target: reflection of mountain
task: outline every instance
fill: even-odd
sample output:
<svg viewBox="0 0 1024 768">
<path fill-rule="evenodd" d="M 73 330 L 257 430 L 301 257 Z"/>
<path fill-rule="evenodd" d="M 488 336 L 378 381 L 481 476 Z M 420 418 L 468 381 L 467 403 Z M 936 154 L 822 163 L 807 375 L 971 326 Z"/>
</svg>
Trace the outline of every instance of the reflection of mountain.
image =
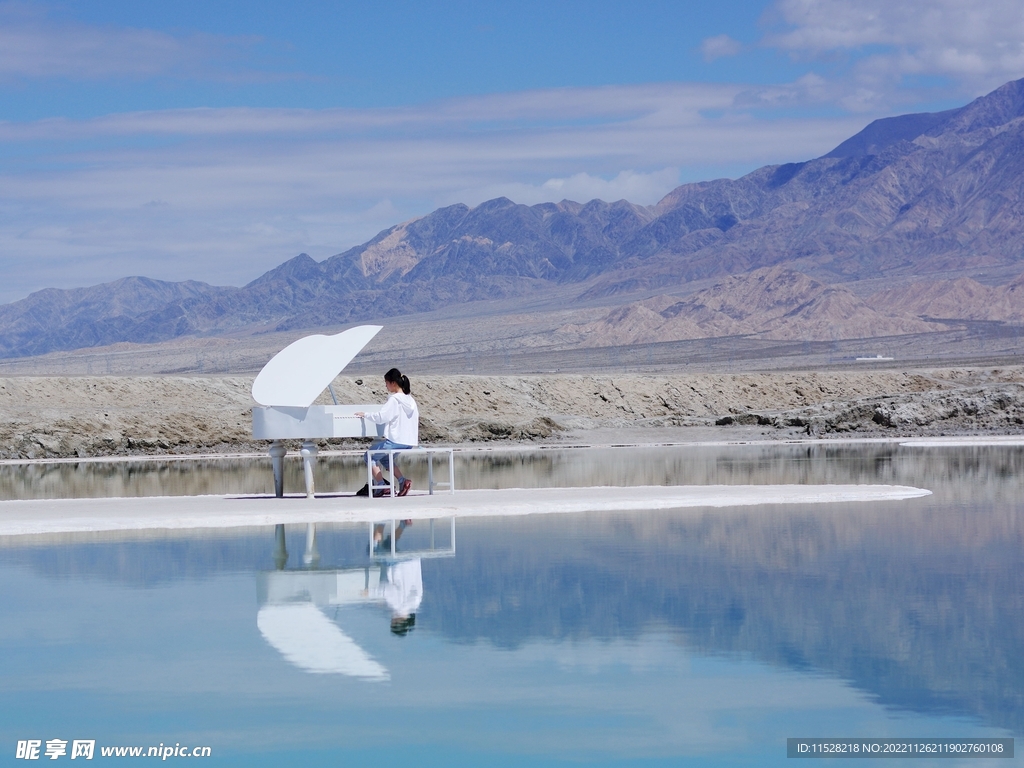
<svg viewBox="0 0 1024 768">
<path fill-rule="evenodd" d="M 980 717 L 989 723 L 1024 733 L 1024 530 L 1018 509 L 1024 475 L 1024 450 L 911 452 L 886 447 L 831 449 L 828 462 L 810 462 L 804 447 L 787 454 L 750 452 L 742 462 L 733 454 L 685 454 L 665 469 L 717 481 L 781 475 L 793 480 L 884 479 L 922 484 L 937 491 L 934 498 L 869 509 L 847 507 L 694 511 L 637 516 L 553 517 L 460 521 L 458 557 L 423 562 L 424 599 L 417 623 L 419 633 L 438 633 L 456 643 L 488 642 L 512 650 L 530 641 L 635 638 L 656 627 L 672 627 L 687 645 L 707 654 L 740 653 L 779 666 L 839 675 L 884 703 L 917 711 L 947 711 Z M 273 534 L 259 536 L 5 550 L 4 558 L 56 576 L 99 576 L 137 585 L 272 567 Z M 324 564 L 365 558 L 365 532 L 360 528 L 321 532 L 317 539 Z M 573 472 L 555 457 L 533 472 L 551 471 L 555 476 Z"/>
<path fill-rule="evenodd" d="M 777 665 L 838 674 L 885 704 L 920 711 L 968 713 L 1019 732 L 1024 729 L 1024 666 L 1019 653 L 1024 637 L 1024 564 L 1019 543 L 996 540 L 966 549 L 952 535 L 941 549 L 915 539 L 912 525 L 884 525 L 885 517 L 900 514 L 894 507 L 877 515 L 845 509 L 822 514 L 795 509 L 721 515 L 717 512 L 682 520 L 659 514 L 658 519 L 606 521 L 596 533 L 577 523 L 570 530 L 553 520 L 503 521 L 500 531 L 463 525 L 459 555 L 450 578 L 432 577 L 425 613 L 451 639 L 468 642 L 484 639 L 510 649 L 537 637 L 573 640 L 639 636 L 653 625 L 668 625 L 682 631 L 686 644 L 706 653 L 743 653 Z M 616 527 L 618 542 L 605 538 Z"/>
</svg>

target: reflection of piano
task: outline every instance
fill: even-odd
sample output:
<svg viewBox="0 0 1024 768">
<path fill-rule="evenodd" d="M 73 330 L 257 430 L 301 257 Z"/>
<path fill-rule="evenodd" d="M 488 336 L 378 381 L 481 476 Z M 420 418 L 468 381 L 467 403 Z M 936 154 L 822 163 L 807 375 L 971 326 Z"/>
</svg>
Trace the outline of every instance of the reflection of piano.
<svg viewBox="0 0 1024 768">
<path fill-rule="evenodd" d="M 313 405 L 314 401 L 366 344 L 381 330 L 381 326 L 357 326 L 332 336 L 312 335 L 295 341 L 272 358 L 257 376 L 252 388 L 252 396 L 260 405 L 253 408 L 253 438 L 273 441 L 269 450 L 273 463 L 275 496 L 283 497 L 283 459 L 287 451 L 281 441 L 287 439 L 304 440 L 300 453 L 303 458 L 306 493 L 311 498 L 314 492 L 313 466 L 317 451 L 314 439 L 346 437 L 370 437 L 383 435 L 383 427 L 356 416 L 355 412 L 377 412 L 380 404 L 338 404 L 331 389 L 334 405 Z"/>
<path fill-rule="evenodd" d="M 366 566 L 335 569 L 321 569 L 314 524 L 307 525 L 305 548 L 302 558 L 303 569 L 286 570 L 288 558 L 284 525 L 276 525 L 274 559 L 278 570 L 258 572 L 257 577 L 257 626 L 263 638 L 290 663 L 306 672 L 320 674 L 340 674 L 371 681 L 385 681 L 391 678 L 388 670 L 349 636 L 336 621 L 329 619 L 322 609 L 378 604 L 381 600 L 382 578 L 388 566 L 405 561 L 455 556 L 455 519 L 451 518 L 447 545 L 435 546 L 434 519 L 429 520 L 429 541 L 426 547 L 413 548 L 370 555 L 370 563 Z M 370 545 L 372 549 L 374 524 L 369 523 Z M 394 541 L 395 521 L 391 519 L 391 533 Z"/>
<path fill-rule="evenodd" d="M 307 672 L 325 674 L 342 674 L 368 680 L 388 680 L 389 672 L 323 613 L 319 608 L 373 602 L 367 593 L 378 585 L 379 575 L 369 568 L 305 572 L 285 571 L 258 574 L 258 599 L 257 626 L 266 641 L 289 662 Z"/>
</svg>

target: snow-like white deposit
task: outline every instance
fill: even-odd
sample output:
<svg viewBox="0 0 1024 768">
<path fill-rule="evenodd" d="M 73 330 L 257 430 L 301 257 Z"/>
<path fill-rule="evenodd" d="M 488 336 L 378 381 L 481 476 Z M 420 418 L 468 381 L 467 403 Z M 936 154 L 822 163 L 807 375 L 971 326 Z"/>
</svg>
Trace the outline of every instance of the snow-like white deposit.
<svg viewBox="0 0 1024 768">
<path fill-rule="evenodd" d="M 986 447 L 990 446 L 1007 447 L 1015 447 L 1024 446 L 1024 436 L 994 436 L 972 437 L 958 436 L 941 438 L 920 438 L 899 442 L 900 446 L 925 448 L 948 447 L 960 448 L 967 447 Z"/>
<path fill-rule="evenodd" d="M 368 499 L 364 497 L 326 495 L 311 499 L 296 495 L 279 499 L 267 496 L 218 496 L 21 500 L 0 502 L 0 535 L 14 535 L 131 530 L 223 528 L 305 523 L 378 521 L 384 519 L 424 519 L 428 518 L 679 509 L 697 507 L 725 507 L 767 504 L 809 504 L 892 501 L 926 496 L 932 492 L 916 487 L 881 485 L 705 485 L 701 486 L 666 486 L 464 490 L 454 494 L 410 495 L 403 498 Z"/>
</svg>

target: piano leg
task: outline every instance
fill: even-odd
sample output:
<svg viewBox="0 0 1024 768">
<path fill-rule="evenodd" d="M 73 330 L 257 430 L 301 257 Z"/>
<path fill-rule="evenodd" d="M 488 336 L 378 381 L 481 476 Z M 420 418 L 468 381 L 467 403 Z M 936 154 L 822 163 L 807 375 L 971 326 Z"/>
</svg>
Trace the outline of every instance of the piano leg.
<svg viewBox="0 0 1024 768">
<path fill-rule="evenodd" d="M 311 441 L 307 441 L 302 444 L 300 454 L 303 459 L 303 464 L 306 492 L 307 498 L 314 498 L 314 468 L 317 452 L 317 446 Z"/>
<path fill-rule="evenodd" d="M 273 556 L 276 570 L 283 570 L 287 564 L 288 554 L 286 546 L 285 532 L 285 528 L 283 524 L 277 524 L 275 527 L 275 547 Z"/>
<path fill-rule="evenodd" d="M 308 566 L 318 566 L 320 558 L 316 542 L 316 533 L 315 524 L 307 523 L 306 540 L 306 544 L 305 551 L 303 555 L 303 563 Z"/>
<path fill-rule="evenodd" d="M 277 498 L 283 497 L 283 459 L 286 454 L 286 449 L 280 441 L 273 441 L 269 449 L 269 453 L 272 459 L 275 494 Z"/>
</svg>

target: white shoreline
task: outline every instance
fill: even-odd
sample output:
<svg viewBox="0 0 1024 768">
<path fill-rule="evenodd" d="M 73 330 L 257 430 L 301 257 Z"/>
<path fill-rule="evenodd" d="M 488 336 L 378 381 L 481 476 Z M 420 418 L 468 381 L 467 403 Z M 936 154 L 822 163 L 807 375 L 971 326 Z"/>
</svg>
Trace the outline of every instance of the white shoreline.
<svg viewBox="0 0 1024 768">
<path fill-rule="evenodd" d="M 1012 447 L 1024 446 L 1024 436 L 994 436 L 992 437 L 929 438 L 914 438 L 901 441 L 899 445 L 905 447 L 936 448 L 941 447 L 989 447 L 993 446 Z"/>
<path fill-rule="evenodd" d="M 870 485 L 709 485 L 471 490 L 432 495 L 415 495 L 393 499 L 370 499 L 348 495 L 326 495 L 312 499 L 301 496 L 274 497 L 229 495 L 180 497 L 136 497 L 0 501 L 0 537 L 62 533 L 229 528 L 307 523 L 368 522 L 395 519 L 507 516 L 592 512 L 620 512 L 756 505 L 894 501 L 929 496 L 932 491 L 906 486 Z"/>
</svg>

